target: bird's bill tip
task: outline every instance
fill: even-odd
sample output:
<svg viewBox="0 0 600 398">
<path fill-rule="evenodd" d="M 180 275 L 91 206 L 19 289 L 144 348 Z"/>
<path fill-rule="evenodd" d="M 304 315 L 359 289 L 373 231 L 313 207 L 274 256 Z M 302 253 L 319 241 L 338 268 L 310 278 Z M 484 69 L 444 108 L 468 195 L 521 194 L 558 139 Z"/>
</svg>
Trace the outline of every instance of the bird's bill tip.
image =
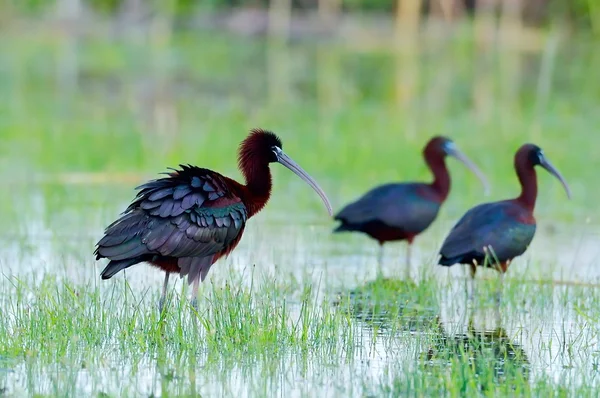
<svg viewBox="0 0 600 398">
<path fill-rule="evenodd" d="M 325 193 L 314 179 L 303 169 L 294 161 L 281 150 L 277 152 L 277 161 L 285 167 L 292 171 L 295 174 L 307 183 L 319 196 L 322 200 L 327 210 L 330 217 L 333 216 L 333 212 L 331 204 Z"/>
</svg>

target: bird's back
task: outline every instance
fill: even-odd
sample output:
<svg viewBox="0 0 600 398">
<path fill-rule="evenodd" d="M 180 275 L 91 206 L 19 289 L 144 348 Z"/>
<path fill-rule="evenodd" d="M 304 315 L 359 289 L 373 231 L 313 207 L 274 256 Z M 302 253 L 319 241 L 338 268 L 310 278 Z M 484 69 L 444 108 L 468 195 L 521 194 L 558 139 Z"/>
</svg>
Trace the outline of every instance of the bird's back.
<svg viewBox="0 0 600 398">
<path fill-rule="evenodd" d="M 380 186 L 368 192 L 356 201 L 346 206 L 335 216 L 336 220 L 341 221 L 343 225 L 360 225 L 375 221 L 384 223 L 388 226 L 414 233 L 420 233 L 430 225 L 436 217 L 440 208 L 440 202 L 428 184 L 418 183 L 404 183 L 400 184 L 388 184 Z"/>
<path fill-rule="evenodd" d="M 188 264 L 193 259 L 207 258 L 203 264 L 212 264 L 213 257 L 223 252 L 228 252 L 240 239 L 247 217 L 247 209 L 234 188 L 228 185 L 228 179 L 213 171 L 192 166 L 181 166 L 181 170 L 172 173 L 167 177 L 151 181 L 138 187 L 140 191 L 136 198 L 119 219 L 107 227 L 104 237 L 98 242 L 95 253 L 97 259 L 106 258 L 112 260 L 103 272 L 103 278 L 109 278 L 117 272 L 138 262 L 151 261 L 157 257 L 171 258 L 179 262 L 179 266 Z"/>
</svg>

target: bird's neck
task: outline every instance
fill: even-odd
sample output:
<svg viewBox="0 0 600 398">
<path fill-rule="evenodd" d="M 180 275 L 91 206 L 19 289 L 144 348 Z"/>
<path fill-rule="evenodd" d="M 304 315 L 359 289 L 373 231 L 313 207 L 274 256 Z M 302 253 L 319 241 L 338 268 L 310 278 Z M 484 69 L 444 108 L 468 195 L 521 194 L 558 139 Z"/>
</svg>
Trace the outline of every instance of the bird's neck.
<svg viewBox="0 0 600 398">
<path fill-rule="evenodd" d="M 515 199 L 520 203 L 529 210 L 533 212 L 535 206 L 537 195 L 537 178 L 536 173 L 532 165 L 523 165 L 517 168 L 517 173 L 519 181 L 521 185 L 521 194 Z"/>
<path fill-rule="evenodd" d="M 248 209 L 249 214 L 247 215 L 250 217 L 261 211 L 270 198 L 272 187 L 272 179 L 270 170 L 268 164 L 262 165 L 253 165 L 250 167 L 245 167 L 242 171 L 244 175 L 246 183 L 244 191 L 245 196 L 244 201 Z"/>
<path fill-rule="evenodd" d="M 426 158 L 426 162 L 434 177 L 434 181 L 430 184 L 433 189 L 438 195 L 441 202 L 443 202 L 447 197 L 449 193 L 450 187 L 450 177 L 445 161 L 444 157 L 436 157 L 432 158 Z"/>
</svg>

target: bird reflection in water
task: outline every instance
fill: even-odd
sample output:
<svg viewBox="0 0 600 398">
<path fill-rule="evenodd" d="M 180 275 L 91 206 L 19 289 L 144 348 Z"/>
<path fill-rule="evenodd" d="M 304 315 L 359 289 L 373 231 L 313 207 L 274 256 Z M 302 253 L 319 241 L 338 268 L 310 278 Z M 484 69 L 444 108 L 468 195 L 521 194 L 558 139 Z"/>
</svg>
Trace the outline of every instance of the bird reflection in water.
<svg viewBox="0 0 600 398">
<path fill-rule="evenodd" d="M 436 326 L 434 321 L 439 311 L 436 293 L 433 286 L 429 284 L 417 284 L 411 280 L 387 278 L 378 278 L 351 290 L 338 292 L 332 303 L 349 314 L 353 318 L 361 323 L 363 327 L 373 330 L 380 334 L 388 334 L 394 331 L 425 332 Z"/>
<path fill-rule="evenodd" d="M 452 376 L 465 377 L 465 383 L 476 381 L 480 391 L 490 391 L 501 385 L 512 387 L 527 385 L 530 373 L 530 364 L 526 353 L 520 345 L 512 341 L 501 323 L 497 323 L 494 329 L 476 328 L 471 315 L 466 333 L 453 334 L 447 333 L 442 324 L 438 319 L 438 328 L 437 341 L 424 353 L 423 357 L 425 368 L 440 367 L 447 368 Z"/>
</svg>

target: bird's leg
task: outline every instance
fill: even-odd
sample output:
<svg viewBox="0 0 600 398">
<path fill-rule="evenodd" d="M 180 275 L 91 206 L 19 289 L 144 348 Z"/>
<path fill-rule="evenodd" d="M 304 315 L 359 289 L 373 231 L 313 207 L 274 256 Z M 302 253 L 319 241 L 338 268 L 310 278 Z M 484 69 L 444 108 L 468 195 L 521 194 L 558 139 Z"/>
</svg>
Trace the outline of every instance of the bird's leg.
<svg viewBox="0 0 600 398">
<path fill-rule="evenodd" d="M 411 258 L 412 246 L 412 242 L 409 241 L 407 247 L 406 253 L 405 278 L 407 281 L 410 280 L 411 272 Z"/>
<path fill-rule="evenodd" d="M 193 283 L 192 294 L 192 298 L 190 302 L 190 304 L 196 311 L 198 308 L 198 299 L 197 301 L 199 286 L 200 281 L 200 277 L 199 275 L 194 279 Z"/>
<path fill-rule="evenodd" d="M 163 286 L 162 290 L 162 294 L 159 300 L 159 311 L 162 313 L 166 299 L 166 297 L 168 286 L 169 276 L 170 276 L 169 272 L 165 272 L 165 277 Z"/>
<path fill-rule="evenodd" d="M 499 311 L 502 296 L 502 292 L 504 283 L 504 275 L 510 263 L 510 260 L 501 262 L 494 251 L 492 246 L 488 246 L 487 249 L 484 246 L 484 250 L 486 250 L 486 258 L 489 251 L 491 255 L 493 263 L 493 267 L 499 272 L 500 276 L 499 283 L 497 287 L 495 300 L 497 309 Z"/>
<path fill-rule="evenodd" d="M 499 284 L 496 291 L 495 298 L 495 315 L 497 324 L 499 324 L 501 318 L 500 313 L 500 308 L 502 300 L 502 294 L 504 282 L 504 273 L 502 269 L 500 269 Z"/>
<path fill-rule="evenodd" d="M 496 305 L 497 305 L 498 309 L 501 303 L 503 287 L 504 283 L 504 275 L 510 263 L 510 260 L 503 262 L 499 262 L 496 257 L 494 267 L 499 273 L 500 277 L 495 296 Z"/>
<path fill-rule="evenodd" d="M 469 275 L 468 278 L 465 278 L 465 287 L 467 294 L 467 298 L 469 302 L 472 302 L 473 298 L 474 286 L 475 288 L 474 281 L 477 269 L 477 262 L 473 260 L 473 263 L 469 264 L 469 272 L 468 270 Z"/>
<path fill-rule="evenodd" d="M 499 285 L 500 285 L 497 291 L 496 290 L 495 305 L 495 312 L 494 310 L 496 321 L 496 328 L 501 328 L 501 316 L 500 307 L 502 303 L 502 294 L 504 282 L 504 272 L 501 272 L 499 278 Z"/>
<path fill-rule="evenodd" d="M 501 303 L 504 283 L 504 273 L 505 275 L 504 267 L 503 267 L 499 269 L 499 274 L 500 274 L 499 278 L 499 282 L 497 290 L 495 299 L 497 308 L 499 308 Z"/>
<path fill-rule="evenodd" d="M 468 275 L 468 271 L 466 267 L 464 273 L 465 273 L 464 284 L 464 291 L 468 301 L 470 301 L 470 295 L 471 297 L 470 290 L 470 279 Z"/>
<path fill-rule="evenodd" d="M 383 264 L 384 248 L 384 244 L 383 242 L 379 242 L 380 248 L 379 247 L 378 258 L 377 278 L 383 278 L 383 270 L 382 268 Z"/>
</svg>

